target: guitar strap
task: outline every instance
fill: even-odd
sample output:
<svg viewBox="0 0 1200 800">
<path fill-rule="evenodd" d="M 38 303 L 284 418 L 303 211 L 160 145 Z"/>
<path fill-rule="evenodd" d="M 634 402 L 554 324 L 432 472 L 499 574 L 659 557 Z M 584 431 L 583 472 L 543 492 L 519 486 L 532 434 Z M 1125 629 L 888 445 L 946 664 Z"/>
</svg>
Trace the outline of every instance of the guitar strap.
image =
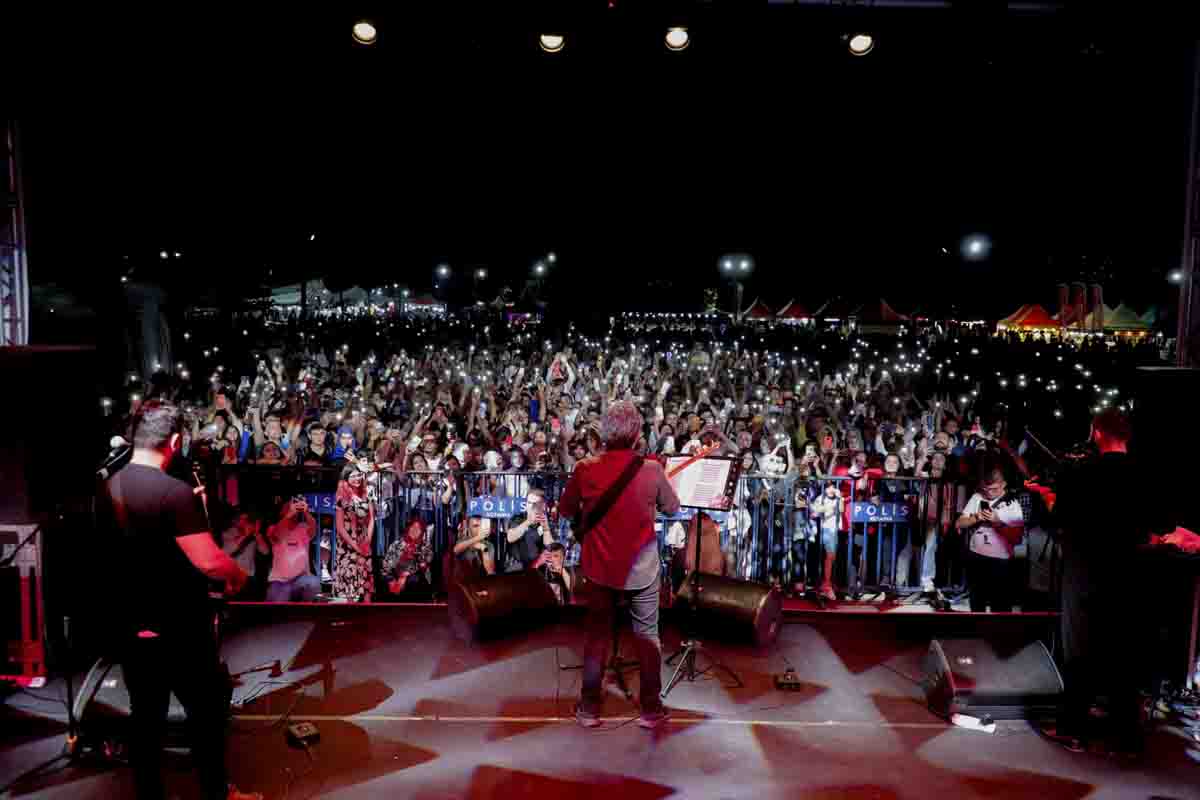
<svg viewBox="0 0 1200 800">
<path fill-rule="evenodd" d="M 574 532 L 575 539 L 582 543 L 587 532 L 601 521 L 608 513 L 618 498 L 632 481 L 640 469 L 645 459 L 639 456 L 634 458 L 617 479 L 604 493 L 590 512 L 584 513 Z"/>
</svg>

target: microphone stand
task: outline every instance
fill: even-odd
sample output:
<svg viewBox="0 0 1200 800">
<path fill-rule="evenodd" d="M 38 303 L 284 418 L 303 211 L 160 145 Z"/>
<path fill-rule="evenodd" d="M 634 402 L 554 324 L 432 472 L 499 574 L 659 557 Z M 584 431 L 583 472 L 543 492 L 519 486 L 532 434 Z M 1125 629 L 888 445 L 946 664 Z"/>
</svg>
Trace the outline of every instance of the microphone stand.
<svg viewBox="0 0 1200 800">
<path fill-rule="evenodd" d="M 684 678 L 693 683 L 696 678 L 715 669 L 725 672 L 734 682 L 734 688 L 742 688 L 744 684 L 737 673 L 714 656 L 695 636 L 698 627 L 697 620 L 700 594 L 703 590 L 700 574 L 701 554 L 701 524 L 698 519 L 694 536 L 695 542 L 695 560 L 689 581 L 692 589 L 687 620 L 685 627 L 688 637 L 681 641 L 681 647 L 667 659 L 666 663 L 670 665 L 679 660 L 673 675 L 659 696 L 665 699 L 676 685 Z M 709 667 L 697 671 L 696 662 L 698 655 L 708 659 Z M 696 511 L 703 510 L 692 507 Z"/>
</svg>

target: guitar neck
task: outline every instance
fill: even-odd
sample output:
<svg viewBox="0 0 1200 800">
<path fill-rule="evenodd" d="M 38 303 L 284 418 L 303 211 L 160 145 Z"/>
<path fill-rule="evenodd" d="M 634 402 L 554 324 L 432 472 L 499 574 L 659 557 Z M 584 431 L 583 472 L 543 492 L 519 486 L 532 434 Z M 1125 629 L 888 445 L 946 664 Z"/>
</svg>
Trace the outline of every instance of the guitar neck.
<svg viewBox="0 0 1200 800">
<path fill-rule="evenodd" d="M 683 463 L 673 468 L 667 472 L 667 478 L 670 479 L 694 463 L 706 457 L 719 448 L 719 444 L 708 448 L 703 448 L 691 456 Z"/>
</svg>

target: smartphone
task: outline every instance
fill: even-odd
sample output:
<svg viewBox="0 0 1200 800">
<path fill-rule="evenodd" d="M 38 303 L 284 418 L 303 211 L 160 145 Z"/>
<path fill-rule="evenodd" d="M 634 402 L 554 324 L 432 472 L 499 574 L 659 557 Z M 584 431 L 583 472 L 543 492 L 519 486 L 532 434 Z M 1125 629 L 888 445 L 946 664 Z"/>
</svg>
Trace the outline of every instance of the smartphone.
<svg viewBox="0 0 1200 800">
<path fill-rule="evenodd" d="M 553 434 L 556 435 L 559 433 L 561 425 L 559 419 L 555 418 L 551 420 L 551 429 Z"/>
<path fill-rule="evenodd" d="M 991 506 L 988 501 L 981 501 L 980 506 L 980 511 L 991 511 Z"/>
</svg>

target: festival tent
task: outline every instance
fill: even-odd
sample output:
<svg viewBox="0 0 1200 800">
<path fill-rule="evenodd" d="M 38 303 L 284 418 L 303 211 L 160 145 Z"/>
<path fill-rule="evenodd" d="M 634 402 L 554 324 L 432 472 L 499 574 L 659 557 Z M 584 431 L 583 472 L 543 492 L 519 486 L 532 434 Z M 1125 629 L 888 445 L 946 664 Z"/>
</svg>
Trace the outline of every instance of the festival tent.
<svg viewBox="0 0 1200 800">
<path fill-rule="evenodd" d="M 895 311 L 885 300 L 879 298 L 878 302 L 863 304 L 852 316 L 861 324 L 883 325 L 892 324 L 899 325 L 909 321 L 908 317 Z"/>
<path fill-rule="evenodd" d="M 1158 322 L 1158 309 L 1152 305 L 1140 318 L 1148 326 L 1152 326 Z"/>
<path fill-rule="evenodd" d="M 1059 323 L 1040 305 L 1032 304 L 1016 323 L 1009 327 L 1014 327 L 1025 330 L 1059 329 Z"/>
<path fill-rule="evenodd" d="M 1076 330 L 1096 332 L 1110 328 L 1110 321 L 1115 313 L 1115 309 L 1101 303 L 1103 314 L 1103 318 L 1097 321 L 1095 309 L 1087 313 L 1084 317 L 1081 325 Z"/>
<path fill-rule="evenodd" d="M 1140 316 L 1129 307 L 1123 304 L 1110 311 L 1106 310 L 1104 325 L 1106 330 L 1135 332 L 1140 331 L 1149 331 L 1151 326 Z"/>
<path fill-rule="evenodd" d="M 811 320 L 813 316 L 803 305 L 791 300 L 777 312 L 776 317 L 782 321 L 793 322 L 805 322 Z"/>
<path fill-rule="evenodd" d="M 1002 319 L 998 323 L 998 328 L 1003 329 L 1017 327 L 1022 319 L 1030 313 L 1034 309 L 1034 304 L 1024 304 L 1012 314 Z"/>
<path fill-rule="evenodd" d="M 840 297 L 835 297 L 828 301 L 816 312 L 815 317 L 820 322 L 845 322 L 856 315 L 861 306 L 854 304 L 850 301 Z"/>
<path fill-rule="evenodd" d="M 770 319 L 774 316 L 768 307 L 756 298 L 752 304 L 747 308 L 743 314 L 743 318 L 758 320 L 765 320 Z"/>
<path fill-rule="evenodd" d="M 908 317 L 895 311 L 884 299 L 864 304 L 851 315 L 851 319 L 855 322 L 859 331 L 863 333 L 896 333 L 905 324 L 909 321 Z"/>
</svg>

